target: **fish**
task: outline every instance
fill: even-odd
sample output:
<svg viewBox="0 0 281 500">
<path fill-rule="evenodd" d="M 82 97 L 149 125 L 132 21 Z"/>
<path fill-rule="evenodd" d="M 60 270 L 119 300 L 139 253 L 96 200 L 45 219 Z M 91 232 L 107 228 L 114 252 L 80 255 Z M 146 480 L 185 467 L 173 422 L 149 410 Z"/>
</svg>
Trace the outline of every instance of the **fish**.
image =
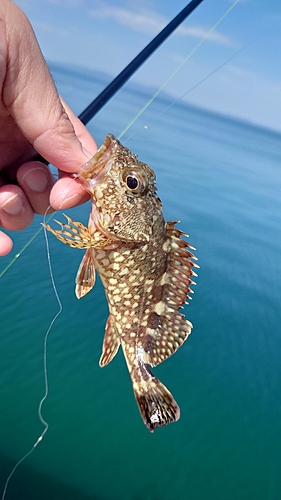
<svg viewBox="0 0 281 500">
<path fill-rule="evenodd" d="M 165 222 L 161 201 L 157 194 L 156 179 L 153 169 L 120 143 L 113 135 L 109 134 L 95 155 L 79 169 L 76 179 L 91 197 L 91 210 L 87 227 L 65 215 L 67 223 L 57 222 L 61 229 L 53 229 L 48 224 L 44 226 L 62 242 L 72 247 L 86 250 L 76 276 L 76 297 L 81 299 L 94 287 L 97 270 L 105 290 L 109 311 L 99 364 L 102 368 L 112 361 L 121 345 L 129 372 L 136 401 L 144 423 L 150 431 L 178 420 L 180 416 L 180 409 L 173 396 L 163 383 L 153 373 L 150 367 L 155 367 L 175 353 L 192 331 L 192 323 L 179 311 L 193 292 L 189 287 L 194 284 L 193 277 L 197 276 L 193 268 L 199 266 L 195 263 L 197 259 L 191 251 L 195 249 L 184 238 L 189 236 L 174 226 L 180 221 Z"/>
</svg>

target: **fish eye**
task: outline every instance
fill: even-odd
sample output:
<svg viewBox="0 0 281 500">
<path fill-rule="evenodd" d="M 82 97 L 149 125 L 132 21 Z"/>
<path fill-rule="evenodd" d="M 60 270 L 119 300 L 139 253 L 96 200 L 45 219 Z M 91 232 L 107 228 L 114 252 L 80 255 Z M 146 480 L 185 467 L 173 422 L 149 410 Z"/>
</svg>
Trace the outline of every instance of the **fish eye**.
<svg viewBox="0 0 281 500">
<path fill-rule="evenodd" d="M 123 173 L 123 180 L 125 183 L 129 191 L 134 194 L 142 194 L 146 189 L 148 184 L 147 179 L 145 172 L 142 171 L 138 172 L 134 170 L 132 170 L 126 169 Z"/>
<path fill-rule="evenodd" d="M 126 183 L 128 188 L 131 190 L 135 190 L 137 189 L 139 185 L 139 181 L 136 177 L 130 176 L 128 175 L 126 179 Z"/>
</svg>

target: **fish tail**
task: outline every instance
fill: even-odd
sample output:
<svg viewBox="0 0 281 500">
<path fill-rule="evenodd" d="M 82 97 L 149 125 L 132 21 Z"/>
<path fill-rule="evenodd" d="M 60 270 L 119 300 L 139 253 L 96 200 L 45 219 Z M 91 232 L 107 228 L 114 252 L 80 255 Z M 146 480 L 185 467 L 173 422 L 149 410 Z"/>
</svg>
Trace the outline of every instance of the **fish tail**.
<svg viewBox="0 0 281 500">
<path fill-rule="evenodd" d="M 180 418 L 180 410 L 172 395 L 166 387 L 153 374 L 148 364 L 143 364 L 142 366 L 132 370 L 131 372 L 131 376 L 135 397 L 144 422 L 150 431 L 153 432 L 155 428 L 163 426 L 176 421 Z"/>
</svg>

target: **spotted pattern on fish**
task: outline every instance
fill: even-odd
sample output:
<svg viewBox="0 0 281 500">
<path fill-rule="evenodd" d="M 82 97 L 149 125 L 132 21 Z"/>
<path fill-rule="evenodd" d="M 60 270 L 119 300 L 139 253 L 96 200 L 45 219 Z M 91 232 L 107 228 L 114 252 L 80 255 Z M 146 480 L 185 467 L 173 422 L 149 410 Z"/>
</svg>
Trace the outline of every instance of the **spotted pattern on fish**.
<svg viewBox="0 0 281 500">
<path fill-rule="evenodd" d="M 100 149 L 88 163 L 81 167 L 78 176 L 80 183 L 93 199 L 88 228 L 67 218 L 68 224 L 59 223 L 62 229 L 56 230 L 45 226 L 62 241 L 68 245 L 87 249 L 78 271 L 76 279 L 76 294 L 79 299 L 90 291 L 95 282 L 95 269 L 99 274 L 107 296 L 110 315 L 107 321 L 100 366 L 105 366 L 113 359 L 121 344 L 130 375 L 136 400 L 145 424 L 151 432 L 157 427 L 176 421 L 180 415 L 180 410 L 171 393 L 153 374 L 150 368 L 156 366 L 175 353 L 191 332 L 192 325 L 179 310 L 187 299 L 193 279 L 196 257 L 190 252 L 193 248 L 182 238 L 188 236 L 174 226 L 178 222 L 165 222 L 162 212 L 162 204 L 156 193 L 155 174 L 149 166 L 142 162 L 110 134 Z"/>
</svg>

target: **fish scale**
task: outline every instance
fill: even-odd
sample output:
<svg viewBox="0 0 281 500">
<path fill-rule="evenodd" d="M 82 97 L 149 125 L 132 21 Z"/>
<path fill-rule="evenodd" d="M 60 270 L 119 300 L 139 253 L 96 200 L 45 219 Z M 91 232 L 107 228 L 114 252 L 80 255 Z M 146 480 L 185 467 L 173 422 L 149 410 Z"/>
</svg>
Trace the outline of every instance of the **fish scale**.
<svg viewBox="0 0 281 500">
<path fill-rule="evenodd" d="M 121 345 L 126 361 L 137 403 L 144 422 L 150 431 L 179 419 L 180 410 L 171 393 L 153 374 L 150 367 L 156 366 L 175 353 L 191 333 L 192 325 L 179 310 L 189 297 L 194 271 L 196 257 L 191 253 L 192 247 L 182 238 L 188 236 L 175 227 L 177 221 L 165 222 L 162 211 L 162 204 L 156 192 L 155 175 L 151 168 L 140 160 L 110 134 L 93 158 L 79 169 L 78 181 L 91 196 L 92 204 L 88 227 L 67 217 L 67 224 L 59 223 L 61 229 L 55 230 L 48 226 L 44 226 L 61 241 L 70 246 L 86 249 L 76 277 L 76 294 L 79 299 L 87 294 L 95 285 L 95 270 L 99 273 L 107 298 L 110 313 L 106 326 L 100 363 L 102 367 L 111 362 Z"/>
</svg>

